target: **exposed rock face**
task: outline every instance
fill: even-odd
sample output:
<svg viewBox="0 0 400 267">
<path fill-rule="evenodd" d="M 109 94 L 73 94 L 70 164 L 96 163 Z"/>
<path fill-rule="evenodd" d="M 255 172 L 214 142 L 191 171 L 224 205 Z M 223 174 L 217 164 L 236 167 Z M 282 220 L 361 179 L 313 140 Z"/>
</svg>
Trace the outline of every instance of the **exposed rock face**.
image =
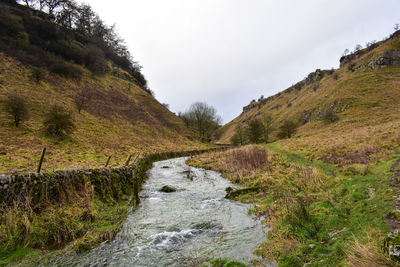
<svg viewBox="0 0 400 267">
<path fill-rule="evenodd" d="M 246 112 L 258 106 L 258 104 L 254 99 L 250 104 L 244 107 L 243 108 L 243 112 Z"/>
<path fill-rule="evenodd" d="M 318 82 L 323 78 L 325 74 L 331 74 L 334 72 L 331 70 L 325 70 L 317 69 L 316 71 L 309 74 L 305 80 L 305 85 L 308 85 L 313 83 Z"/>
<path fill-rule="evenodd" d="M 293 91 L 294 90 L 300 91 L 304 86 L 315 83 L 319 82 L 326 74 L 332 74 L 334 70 L 323 70 L 317 69 L 316 71 L 309 74 L 305 79 L 286 89 L 283 93 L 289 93 Z M 276 94 L 278 95 L 268 97 L 268 98 L 261 97 L 257 100 L 259 101 L 252 100 L 250 104 L 244 107 L 243 108 L 243 113 L 247 112 L 255 108 L 260 108 L 265 105 L 266 105 L 268 101 L 271 101 L 281 95 L 281 93 Z M 277 107 L 275 107 L 270 110 L 276 109 L 274 108 L 279 109 L 281 106 Z"/>
<path fill-rule="evenodd" d="M 372 68 L 373 69 L 377 69 L 393 65 L 398 66 L 400 66 L 400 50 L 396 50 L 394 51 L 386 51 L 379 57 L 375 59 L 368 63 L 368 67 Z"/>
<path fill-rule="evenodd" d="M 340 68 L 344 67 L 346 64 L 350 63 L 355 60 L 359 58 L 363 55 L 376 48 L 381 44 L 379 43 L 373 43 L 365 49 L 360 50 L 349 55 L 343 56 L 340 59 Z"/>
<path fill-rule="evenodd" d="M 304 110 L 303 112 L 300 120 L 302 125 L 303 125 L 311 121 L 313 113 L 314 113 L 315 109 L 316 108 L 309 110 Z"/>
<path fill-rule="evenodd" d="M 343 112 L 350 108 L 351 106 L 356 100 L 355 98 L 348 98 L 344 99 L 340 99 L 335 101 L 331 103 L 327 106 L 319 108 L 315 108 L 308 110 L 303 110 L 300 120 L 301 125 L 303 125 L 312 121 L 321 120 L 325 114 L 329 111 L 331 111 L 335 113 L 335 114 Z"/>
</svg>

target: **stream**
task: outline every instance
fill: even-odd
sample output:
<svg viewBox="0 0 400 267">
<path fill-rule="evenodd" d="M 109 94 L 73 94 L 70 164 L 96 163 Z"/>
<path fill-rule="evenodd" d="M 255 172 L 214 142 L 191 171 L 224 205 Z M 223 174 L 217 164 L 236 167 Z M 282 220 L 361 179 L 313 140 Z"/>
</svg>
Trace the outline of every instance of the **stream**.
<svg viewBox="0 0 400 267">
<path fill-rule="evenodd" d="M 149 172 L 149 178 L 143 186 L 141 193 L 141 204 L 134 210 L 129 213 L 127 220 L 118 234 L 114 241 L 103 244 L 97 248 L 79 255 L 66 255 L 51 262 L 51 266 L 199 266 L 214 258 L 226 258 L 239 261 L 251 266 L 250 261 L 254 259 L 261 260 L 267 266 L 272 266 L 252 253 L 259 244 L 266 241 L 267 229 L 262 225 L 261 221 L 248 215 L 248 211 L 252 205 L 224 199 L 226 187 L 235 187 L 226 179 L 222 178 L 219 173 L 188 166 L 185 161 L 189 158 L 177 158 L 154 163 L 153 167 Z M 165 193 L 158 191 L 165 185 L 176 188 L 177 192 Z"/>
</svg>

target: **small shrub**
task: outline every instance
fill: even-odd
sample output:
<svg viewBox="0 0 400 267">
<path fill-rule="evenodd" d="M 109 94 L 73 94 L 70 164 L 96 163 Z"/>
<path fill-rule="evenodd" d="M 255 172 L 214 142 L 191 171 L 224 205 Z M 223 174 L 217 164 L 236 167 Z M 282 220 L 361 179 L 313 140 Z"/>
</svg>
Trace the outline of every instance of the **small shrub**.
<svg viewBox="0 0 400 267">
<path fill-rule="evenodd" d="M 60 61 L 60 62 L 55 63 L 51 68 L 51 71 L 54 73 L 67 78 L 80 79 L 82 76 L 82 70 L 77 67 L 76 67 L 71 64 Z"/>
<path fill-rule="evenodd" d="M 44 78 L 44 74 L 45 76 L 43 69 L 39 68 L 34 68 L 31 75 L 31 79 L 37 83 L 37 84 L 41 84 L 40 83 Z"/>
<path fill-rule="evenodd" d="M 334 73 L 333 78 L 334 80 L 338 80 L 339 78 L 339 77 L 338 73 Z"/>
<path fill-rule="evenodd" d="M 324 114 L 322 119 L 327 123 L 333 123 L 339 120 L 339 116 L 331 109 L 328 109 Z"/>
<path fill-rule="evenodd" d="M 71 114 L 65 109 L 63 107 L 56 105 L 55 104 L 47 114 L 44 123 L 44 125 L 46 133 L 52 136 L 57 137 L 62 137 L 66 136 L 71 133 L 72 133 L 75 128 Z"/>
<path fill-rule="evenodd" d="M 23 50 L 28 48 L 30 44 L 29 37 L 28 33 L 24 32 L 20 32 L 17 34 L 16 41 L 17 46 L 19 49 L 23 49 Z"/>
<path fill-rule="evenodd" d="M 356 70 L 354 69 L 356 65 L 355 63 L 351 63 L 348 67 L 348 70 L 352 72 L 353 72 Z"/>
<path fill-rule="evenodd" d="M 5 105 L 6 111 L 7 112 L 13 117 L 15 126 L 18 127 L 22 121 L 27 120 L 29 116 L 29 113 L 26 104 L 25 100 L 23 97 L 16 95 L 9 95 L 7 100 L 6 101 Z"/>
</svg>

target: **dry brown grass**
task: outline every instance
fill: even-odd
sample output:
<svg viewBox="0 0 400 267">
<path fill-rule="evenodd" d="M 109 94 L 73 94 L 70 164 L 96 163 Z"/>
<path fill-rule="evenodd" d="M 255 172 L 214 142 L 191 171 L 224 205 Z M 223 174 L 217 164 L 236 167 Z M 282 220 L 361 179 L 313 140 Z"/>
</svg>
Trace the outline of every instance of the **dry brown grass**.
<svg viewBox="0 0 400 267">
<path fill-rule="evenodd" d="M 370 267 L 399 266 L 399 264 L 396 264 L 386 257 L 380 252 L 380 245 L 377 241 L 382 240 L 382 234 L 373 230 L 372 232 L 368 233 L 365 241 L 363 241 L 356 239 L 353 243 L 347 254 L 347 262 L 349 267 L 359 267 L 363 266 Z"/>
<path fill-rule="evenodd" d="M 191 164 L 201 163 L 202 167 L 213 169 L 224 174 L 229 177 L 228 178 L 237 183 L 253 179 L 262 172 L 268 170 L 269 166 L 270 166 L 268 156 L 269 158 L 268 151 L 263 145 L 248 145 L 243 147 L 231 149 L 227 151 L 207 153 L 206 154 L 198 155 L 190 159 Z"/>
<path fill-rule="evenodd" d="M 50 245 L 60 245 L 66 241 L 73 240 L 79 232 L 80 225 L 76 221 L 80 219 L 90 218 L 94 201 L 94 187 L 88 183 L 84 183 L 78 188 L 68 183 L 60 187 L 60 196 L 58 204 L 46 200 L 38 206 L 32 206 L 29 197 L 25 198 L 25 202 L 16 202 L 10 207 L 4 206 L 0 208 L 0 242 L 9 247 L 13 247 L 19 245 L 34 247 L 42 247 Z"/>
<path fill-rule="evenodd" d="M 251 119 L 260 113 L 273 115 L 275 126 L 287 119 L 299 120 L 304 111 L 315 110 L 313 114 L 317 114 L 328 107 L 336 101 L 346 102 L 350 101 L 348 109 L 339 113 L 339 121 L 328 125 L 322 121 L 311 121 L 299 127 L 297 136 L 294 138 L 278 141 L 287 150 L 312 154 L 314 158 L 319 158 L 343 165 L 378 160 L 387 158 L 387 147 L 392 144 L 400 145 L 397 140 L 400 132 L 400 107 L 397 100 L 400 96 L 399 86 L 400 80 L 400 67 L 395 66 L 374 70 L 361 69 L 354 72 L 349 72 L 346 67 L 334 71 L 338 74 L 340 79 L 336 80 L 330 75 L 325 76 L 320 82 L 317 91 L 312 90 L 313 84 L 305 86 L 299 91 L 284 92 L 270 100 L 260 109 L 256 108 L 242 114 L 222 128 L 223 133 L 219 142 L 228 143 L 237 125 L 247 119 Z M 356 60 L 357 64 L 364 63 L 386 50 L 399 48 L 399 38 L 387 42 Z M 367 148 L 373 148 L 373 154 L 365 153 Z M 286 103 L 291 103 L 290 108 Z M 333 154 L 330 159 L 329 154 Z"/>
<path fill-rule="evenodd" d="M 225 160 L 223 168 L 225 172 L 229 172 L 235 177 L 235 181 L 240 181 L 254 177 L 263 170 L 269 167 L 268 152 L 265 147 L 261 147 L 253 145 L 249 145 L 244 147 L 230 150 L 227 154 Z"/>
</svg>

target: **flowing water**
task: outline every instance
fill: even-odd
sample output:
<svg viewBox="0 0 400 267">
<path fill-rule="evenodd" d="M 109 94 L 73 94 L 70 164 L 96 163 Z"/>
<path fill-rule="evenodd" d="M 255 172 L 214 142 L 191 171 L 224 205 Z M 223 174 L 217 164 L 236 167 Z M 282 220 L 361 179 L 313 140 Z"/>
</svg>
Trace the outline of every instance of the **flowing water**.
<svg viewBox="0 0 400 267">
<path fill-rule="evenodd" d="M 197 266 L 213 258 L 227 258 L 240 261 L 247 264 L 253 259 L 258 258 L 251 253 L 259 244 L 266 241 L 267 231 L 262 225 L 261 221 L 249 216 L 248 211 L 251 205 L 229 200 L 224 198 L 226 187 L 234 187 L 229 181 L 221 177 L 218 173 L 188 166 L 185 162 L 188 158 L 179 158 L 157 162 L 149 172 L 149 178 L 144 185 L 141 194 L 141 205 L 129 214 L 126 222 L 114 241 L 102 244 L 101 246 L 86 253 L 78 255 L 70 255 L 59 258 L 51 263 L 52 266 L 186 266 L 190 265 Z M 175 187 L 177 192 L 163 193 L 158 190 L 165 185 Z"/>
</svg>

